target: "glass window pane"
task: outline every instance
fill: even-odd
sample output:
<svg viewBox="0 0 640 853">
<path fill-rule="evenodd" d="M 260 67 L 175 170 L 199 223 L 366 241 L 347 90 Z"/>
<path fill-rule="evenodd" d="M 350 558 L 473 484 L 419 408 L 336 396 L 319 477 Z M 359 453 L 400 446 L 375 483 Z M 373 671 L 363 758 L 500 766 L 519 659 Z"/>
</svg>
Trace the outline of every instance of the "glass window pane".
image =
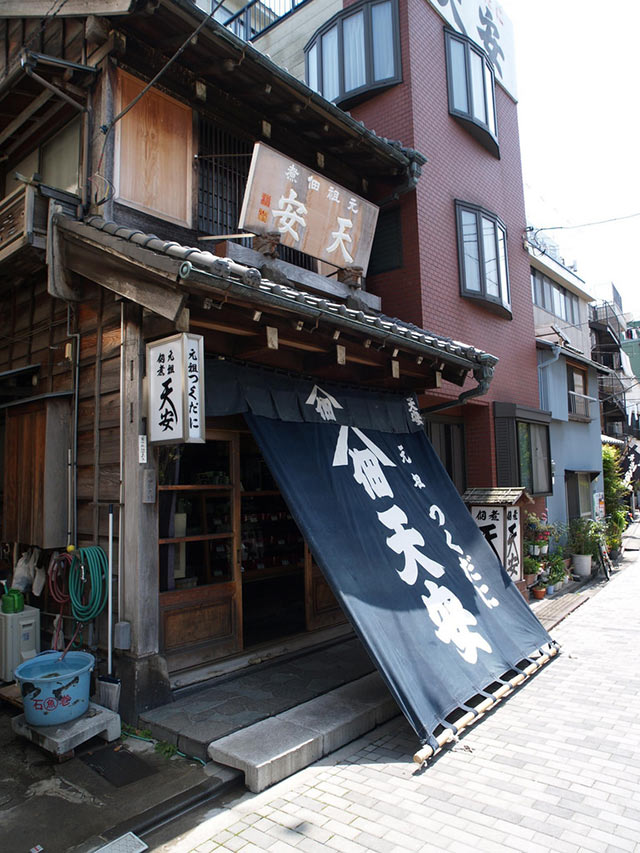
<svg viewBox="0 0 640 853">
<path fill-rule="evenodd" d="M 551 283 L 549 279 L 543 276 L 543 282 L 544 304 L 545 309 L 550 312 L 553 312 L 553 297 L 552 293 L 553 291 Z"/>
<path fill-rule="evenodd" d="M 473 117 L 484 124 L 487 124 L 487 119 L 484 90 L 484 61 L 482 57 L 474 51 L 469 50 L 470 64 L 471 88 L 472 91 Z"/>
<path fill-rule="evenodd" d="M 589 475 L 585 474 L 578 474 L 579 511 L 581 516 L 591 516 L 591 483 Z"/>
<path fill-rule="evenodd" d="M 186 589 L 209 584 L 231 581 L 233 577 L 232 540 L 228 539 L 204 540 L 172 544 L 159 545 L 160 592 L 176 589 Z"/>
<path fill-rule="evenodd" d="M 499 268 L 501 295 L 502 302 L 507 305 L 510 305 L 510 297 L 508 276 L 507 267 L 506 234 L 502 228 L 497 225 L 498 246 L 499 260 Z"/>
<path fill-rule="evenodd" d="M 549 474 L 549 456 L 548 429 L 545 425 L 535 424 L 529 424 L 531 439 L 531 449 L 532 463 L 533 485 L 534 493 L 542 493 L 550 491 Z"/>
<path fill-rule="evenodd" d="M 365 85 L 366 77 L 364 35 L 364 13 L 360 12 L 345 19 L 343 25 L 343 49 L 345 84 L 345 92 L 351 91 Z"/>
<path fill-rule="evenodd" d="M 371 10 L 372 20 L 374 81 L 389 79 L 395 75 L 394 60 L 394 33 L 392 15 L 392 7 L 390 2 L 385 2 L 374 5 Z"/>
<path fill-rule="evenodd" d="M 229 496 L 213 494 L 202 491 L 161 491 L 159 495 L 159 539 L 187 537 L 231 532 L 231 500 Z"/>
<path fill-rule="evenodd" d="M 80 150 L 81 124 L 79 119 L 75 119 L 58 133 L 55 137 L 42 146 L 40 167 L 43 183 L 73 193 L 78 193 Z"/>
<path fill-rule="evenodd" d="M 469 109 L 467 87 L 466 62 L 466 52 L 465 45 L 456 39 L 451 38 L 449 42 L 450 50 L 450 72 L 452 96 L 453 103 L 452 104 L 453 109 L 458 110 L 465 113 L 469 113 Z"/>
<path fill-rule="evenodd" d="M 564 291 L 558 287 L 553 287 L 553 313 L 559 317 L 566 320 L 566 308 Z"/>
<path fill-rule="evenodd" d="M 230 443 L 226 441 L 214 441 L 201 445 L 195 444 L 159 448 L 158 467 L 158 480 L 160 486 L 183 485 L 231 485 L 230 468 Z"/>
<path fill-rule="evenodd" d="M 331 101 L 336 99 L 339 95 L 339 75 L 338 52 L 338 36 L 337 27 L 334 27 L 322 36 L 322 93 L 326 99 Z"/>
<path fill-rule="evenodd" d="M 308 79 L 307 80 L 308 86 L 315 91 L 319 91 L 318 70 L 318 47 L 317 42 L 309 51 L 307 55 L 308 66 L 307 75 Z"/>
<path fill-rule="evenodd" d="M 531 441 L 529 429 L 529 424 L 518 422 L 518 436 L 519 456 L 520 478 L 520 485 L 526 489 L 533 494 L 533 483 L 532 460 Z"/>
<path fill-rule="evenodd" d="M 482 217 L 483 242 L 484 256 L 484 266 L 486 293 L 489 297 L 500 298 L 500 289 L 496 241 L 495 224 L 492 220 Z"/>
<path fill-rule="evenodd" d="M 497 131 L 496 118 L 494 108 L 494 101 L 493 97 L 494 87 L 493 75 L 488 64 L 484 62 L 485 81 L 486 103 L 488 113 L 487 114 L 487 124 L 491 132 L 497 136 Z"/>
<path fill-rule="evenodd" d="M 474 213 L 463 210 L 461 213 L 461 220 L 464 267 L 463 273 L 464 281 L 464 288 L 470 291 L 477 292 L 481 291 L 477 221 Z"/>
</svg>

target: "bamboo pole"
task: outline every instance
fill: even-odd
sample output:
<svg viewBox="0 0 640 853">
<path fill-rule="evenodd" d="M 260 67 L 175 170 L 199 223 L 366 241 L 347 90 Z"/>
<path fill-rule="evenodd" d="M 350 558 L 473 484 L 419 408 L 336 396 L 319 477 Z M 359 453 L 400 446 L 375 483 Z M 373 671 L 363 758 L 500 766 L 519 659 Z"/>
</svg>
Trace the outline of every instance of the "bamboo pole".
<svg viewBox="0 0 640 853">
<path fill-rule="evenodd" d="M 537 660 L 529 665 L 520 673 L 507 683 L 502 685 L 488 697 L 478 704 L 475 708 L 475 713 L 471 711 L 463 715 L 455 724 L 458 732 L 470 726 L 483 714 L 489 710 L 537 671 L 559 652 L 556 646 L 551 646 L 548 652 L 543 653 Z M 436 750 L 432 746 L 426 745 L 416 752 L 413 757 L 413 761 L 418 764 L 422 764 L 434 755 Z M 454 730 L 446 727 L 436 738 L 439 749 L 456 737 Z"/>
</svg>

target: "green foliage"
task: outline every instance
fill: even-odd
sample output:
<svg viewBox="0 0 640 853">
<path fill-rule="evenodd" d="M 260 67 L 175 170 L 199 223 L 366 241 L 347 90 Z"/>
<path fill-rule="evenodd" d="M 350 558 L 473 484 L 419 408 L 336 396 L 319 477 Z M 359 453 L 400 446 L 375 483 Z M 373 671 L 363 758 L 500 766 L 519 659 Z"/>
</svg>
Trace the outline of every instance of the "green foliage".
<svg viewBox="0 0 640 853">
<path fill-rule="evenodd" d="M 538 574 L 540 571 L 540 564 L 538 560 L 534 557 L 529 555 L 525 555 L 523 559 L 523 570 L 524 574 Z"/>
<path fill-rule="evenodd" d="M 623 498 L 628 491 L 623 481 L 622 473 L 620 467 L 620 453 L 617 447 L 610 445 L 603 445 L 602 452 L 605 510 L 607 516 L 612 516 L 615 514 L 622 512 Z"/>
<path fill-rule="evenodd" d="M 152 732 L 148 729 L 140 729 L 129 725 L 125 723 L 121 723 L 121 736 L 124 738 L 130 736 L 142 739 L 150 740 L 152 737 Z"/>
<path fill-rule="evenodd" d="M 179 752 L 176 746 L 165 741 L 158 741 L 155 745 L 154 750 L 161 755 L 168 759 L 172 758 L 174 756 Z"/>
<path fill-rule="evenodd" d="M 604 533 L 604 523 L 586 517 L 570 519 L 567 530 L 567 549 L 569 554 L 590 555 L 597 558 L 597 547 L 599 539 Z"/>
</svg>

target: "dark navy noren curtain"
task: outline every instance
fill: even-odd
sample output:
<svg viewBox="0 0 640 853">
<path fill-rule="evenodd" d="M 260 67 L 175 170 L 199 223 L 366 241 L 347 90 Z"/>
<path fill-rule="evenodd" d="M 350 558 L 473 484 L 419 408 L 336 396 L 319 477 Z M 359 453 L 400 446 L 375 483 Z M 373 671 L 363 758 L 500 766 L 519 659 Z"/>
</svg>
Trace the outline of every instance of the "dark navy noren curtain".
<svg viewBox="0 0 640 853">
<path fill-rule="evenodd" d="M 207 415 L 242 411 L 310 549 L 401 708 L 424 743 L 446 716 L 550 640 L 475 524 L 424 433 L 415 398 L 336 386 L 211 360 L 206 369 Z"/>
</svg>

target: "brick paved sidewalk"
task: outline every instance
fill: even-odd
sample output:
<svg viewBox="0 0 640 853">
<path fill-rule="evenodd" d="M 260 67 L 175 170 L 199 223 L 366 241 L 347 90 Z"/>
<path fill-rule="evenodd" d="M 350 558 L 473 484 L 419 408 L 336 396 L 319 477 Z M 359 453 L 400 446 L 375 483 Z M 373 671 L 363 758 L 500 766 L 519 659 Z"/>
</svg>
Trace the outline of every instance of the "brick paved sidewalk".
<svg viewBox="0 0 640 853">
<path fill-rule="evenodd" d="M 630 564 L 552 632 L 562 644 L 564 653 L 422 770 L 410 761 L 418 741 L 403 717 L 395 720 L 259 795 L 248 794 L 212 811 L 210 817 L 188 833 L 154 850 L 164 853 L 224 851 L 291 853 L 426 851 L 479 851 L 552 851 L 559 853 L 608 853 L 640 851 L 640 723 L 638 719 L 640 627 L 640 562 Z"/>
</svg>

